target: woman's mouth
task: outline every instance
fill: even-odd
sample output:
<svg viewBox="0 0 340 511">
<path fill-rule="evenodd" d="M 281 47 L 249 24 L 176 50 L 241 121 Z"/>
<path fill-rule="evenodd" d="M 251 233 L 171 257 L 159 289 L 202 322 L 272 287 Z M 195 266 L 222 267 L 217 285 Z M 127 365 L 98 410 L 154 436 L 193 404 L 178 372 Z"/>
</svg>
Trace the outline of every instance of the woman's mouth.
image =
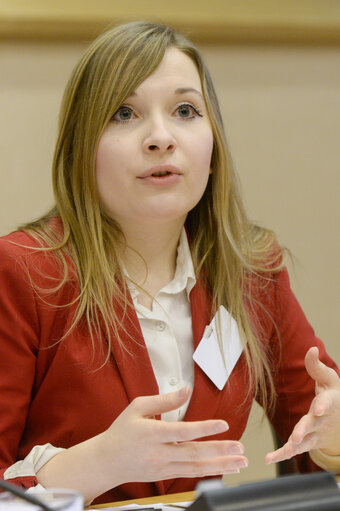
<svg viewBox="0 0 340 511">
<path fill-rule="evenodd" d="M 149 168 L 142 173 L 138 176 L 141 179 L 143 179 L 151 177 L 161 178 L 162 177 L 166 177 L 170 175 L 180 175 L 183 173 L 176 166 L 169 164 L 160 164 Z"/>
<path fill-rule="evenodd" d="M 157 185 L 169 185 L 177 183 L 181 178 L 182 174 L 180 170 L 176 167 L 172 165 L 162 164 L 150 168 L 143 173 L 138 177 L 140 181 L 146 184 Z"/>
</svg>

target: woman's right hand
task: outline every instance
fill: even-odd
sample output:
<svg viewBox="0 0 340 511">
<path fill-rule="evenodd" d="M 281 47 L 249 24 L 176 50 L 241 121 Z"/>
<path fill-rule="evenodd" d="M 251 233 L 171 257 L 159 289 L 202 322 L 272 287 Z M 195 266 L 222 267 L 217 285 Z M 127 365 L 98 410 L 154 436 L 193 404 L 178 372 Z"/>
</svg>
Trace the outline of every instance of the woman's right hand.
<svg viewBox="0 0 340 511">
<path fill-rule="evenodd" d="M 180 477 L 196 477 L 211 476 L 238 472 L 247 465 L 247 458 L 243 456 L 244 446 L 238 441 L 211 440 L 196 441 L 196 439 L 211 436 L 228 430 L 228 424 L 222 420 L 208 420 L 193 422 L 168 422 L 156 420 L 156 416 L 181 407 L 189 399 L 190 389 L 186 387 L 176 392 L 160 395 L 138 397 L 123 411 L 106 431 L 57 455 L 44 465 L 37 474 L 39 482 L 46 487 L 55 487 L 74 488 L 83 493 L 86 502 L 116 486 L 129 482 L 147 482 Z"/>
<path fill-rule="evenodd" d="M 199 438 L 211 436 L 229 430 L 226 422 L 222 420 L 208 420 L 193 422 L 168 422 L 155 420 L 155 416 L 177 409 L 185 403 L 189 397 L 191 391 L 187 386 L 176 392 L 160 395 L 138 397 L 124 410 L 103 435 L 107 457 L 108 469 L 116 466 L 119 472 L 119 484 L 136 481 L 143 482 L 160 480 L 181 477 L 193 477 L 210 476 L 238 472 L 247 465 L 247 460 L 242 454 L 244 450 L 243 446 L 240 442 L 215 440 L 203 441 L 194 441 Z M 114 461 L 109 453 L 115 453 Z"/>
</svg>

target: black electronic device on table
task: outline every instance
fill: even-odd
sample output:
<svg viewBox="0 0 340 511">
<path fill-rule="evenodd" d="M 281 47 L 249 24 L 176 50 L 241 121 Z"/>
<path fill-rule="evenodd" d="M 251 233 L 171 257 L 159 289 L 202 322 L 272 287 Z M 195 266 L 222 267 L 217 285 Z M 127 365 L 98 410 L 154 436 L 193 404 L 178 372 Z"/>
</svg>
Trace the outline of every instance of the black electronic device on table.
<svg viewBox="0 0 340 511">
<path fill-rule="evenodd" d="M 187 509 L 189 511 L 340 511 L 340 492 L 335 475 L 330 472 L 318 472 L 316 473 L 284 476 L 271 480 L 245 484 L 230 488 L 224 487 L 203 491 Z"/>
</svg>

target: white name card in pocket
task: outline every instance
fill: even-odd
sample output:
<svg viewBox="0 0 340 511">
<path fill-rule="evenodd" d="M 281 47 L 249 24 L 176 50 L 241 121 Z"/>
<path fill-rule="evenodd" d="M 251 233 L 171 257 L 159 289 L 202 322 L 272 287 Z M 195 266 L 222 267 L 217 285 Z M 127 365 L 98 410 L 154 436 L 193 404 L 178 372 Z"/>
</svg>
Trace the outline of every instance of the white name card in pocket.
<svg viewBox="0 0 340 511">
<path fill-rule="evenodd" d="M 222 340 L 224 359 L 223 360 L 217 336 L 217 314 L 206 328 L 200 342 L 193 355 L 194 360 L 216 386 L 219 390 L 223 389 L 243 350 L 243 346 L 241 340 L 237 323 L 225 308 L 222 305 L 219 310 L 220 322 L 220 331 Z"/>
</svg>

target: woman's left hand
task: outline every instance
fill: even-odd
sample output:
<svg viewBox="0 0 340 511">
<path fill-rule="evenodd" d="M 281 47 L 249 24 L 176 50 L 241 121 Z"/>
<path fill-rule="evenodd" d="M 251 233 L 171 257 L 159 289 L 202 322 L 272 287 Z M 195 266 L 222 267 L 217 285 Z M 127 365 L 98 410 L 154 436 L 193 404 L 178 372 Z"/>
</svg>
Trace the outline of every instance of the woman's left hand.
<svg viewBox="0 0 340 511">
<path fill-rule="evenodd" d="M 315 449 L 322 449 L 326 454 L 340 455 L 340 379 L 336 372 L 320 361 L 318 348 L 314 347 L 307 352 L 305 359 L 305 366 L 308 373 L 315 381 L 315 396 L 308 412 L 296 425 L 286 444 L 282 447 L 266 455 L 265 460 L 267 464 L 281 461 L 310 450 Z"/>
</svg>

